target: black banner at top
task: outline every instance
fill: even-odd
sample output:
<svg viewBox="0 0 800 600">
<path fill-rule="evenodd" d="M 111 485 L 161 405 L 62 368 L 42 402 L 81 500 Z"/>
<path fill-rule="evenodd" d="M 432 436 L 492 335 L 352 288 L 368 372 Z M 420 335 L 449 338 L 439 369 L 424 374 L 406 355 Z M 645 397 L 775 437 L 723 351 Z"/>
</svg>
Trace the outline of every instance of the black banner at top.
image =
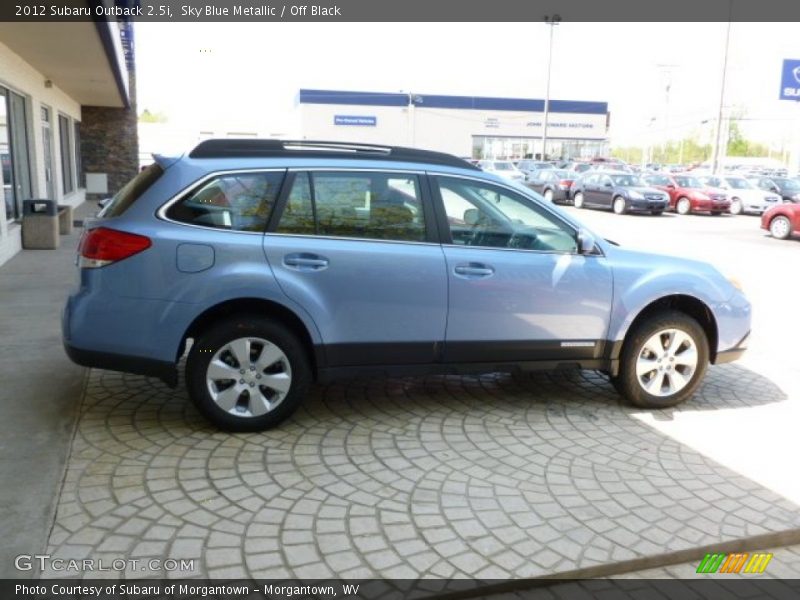
<svg viewBox="0 0 800 600">
<path fill-rule="evenodd" d="M 0 5 L 0 22 L 116 20 L 130 19 L 143 22 L 380 22 L 532 22 L 554 19 L 575 22 L 718 22 L 724 21 L 767 22 L 800 21 L 800 3 L 796 0 L 478 0 L 316 0 L 309 2 L 294 0 L 1 0 Z"/>
</svg>

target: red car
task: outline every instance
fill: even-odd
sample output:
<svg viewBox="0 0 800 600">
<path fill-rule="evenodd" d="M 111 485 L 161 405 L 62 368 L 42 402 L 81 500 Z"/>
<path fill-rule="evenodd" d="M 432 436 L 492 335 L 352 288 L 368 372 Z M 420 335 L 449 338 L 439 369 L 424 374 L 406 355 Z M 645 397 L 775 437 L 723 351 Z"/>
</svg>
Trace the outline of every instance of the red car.
<svg viewBox="0 0 800 600">
<path fill-rule="evenodd" d="M 793 233 L 797 234 L 800 233 L 800 204 L 790 203 L 784 203 L 771 207 L 761 215 L 761 228 L 769 230 L 772 236 L 778 239 L 788 239 Z"/>
<path fill-rule="evenodd" d="M 692 212 L 709 212 L 713 215 L 730 212 L 730 202 L 724 190 L 707 187 L 694 176 L 686 174 L 667 175 L 658 173 L 643 177 L 649 186 L 655 187 L 668 193 L 670 199 L 669 208 L 680 214 L 688 214 Z"/>
</svg>

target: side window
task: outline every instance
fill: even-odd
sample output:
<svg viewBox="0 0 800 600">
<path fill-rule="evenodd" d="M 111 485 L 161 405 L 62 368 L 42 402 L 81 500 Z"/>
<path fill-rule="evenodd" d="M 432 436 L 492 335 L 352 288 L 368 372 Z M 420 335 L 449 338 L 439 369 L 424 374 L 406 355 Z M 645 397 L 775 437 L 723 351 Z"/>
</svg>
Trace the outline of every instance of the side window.
<svg viewBox="0 0 800 600">
<path fill-rule="evenodd" d="M 571 227 L 546 211 L 532 200 L 510 190 L 471 180 L 456 178 L 440 177 L 436 179 L 447 217 L 453 244 L 460 245 L 573 253 L 577 252 L 576 233 Z"/>
<path fill-rule="evenodd" d="M 298 175 L 277 229 L 277 233 L 302 233 L 326 236 L 404 241 L 425 241 L 426 230 L 418 176 L 401 173 L 314 172 Z"/>
<path fill-rule="evenodd" d="M 171 206 L 165 216 L 178 222 L 233 231 L 263 232 L 283 180 L 284 172 L 256 172 L 227 174 L 212 178 Z"/>
</svg>

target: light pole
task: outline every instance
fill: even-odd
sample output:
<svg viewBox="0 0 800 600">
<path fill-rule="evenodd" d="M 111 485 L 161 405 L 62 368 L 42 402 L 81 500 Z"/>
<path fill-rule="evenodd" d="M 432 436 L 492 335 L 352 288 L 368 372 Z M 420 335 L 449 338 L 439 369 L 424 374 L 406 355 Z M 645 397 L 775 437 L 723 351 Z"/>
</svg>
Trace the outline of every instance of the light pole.
<svg viewBox="0 0 800 600">
<path fill-rule="evenodd" d="M 716 137 L 714 147 L 712 163 L 712 173 L 716 174 L 718 170 L 720 161 L 720 145 L 723 122 L 723 107 L 726 83 L 728 56 L 731 26 L 732 0 L 729 6 L 729 19 L 727 25 L 724 52 L 723 60 L 722 75 L 716 132 Z"/>
<path fill-rule="evenodd" d="M 560 15 L 555 14 L 551 16 L 546 15 L 544 18 L 545 23 L 550 26 L 548 62 L 546 82 L 546 89 L 544 109 L 543 134 L 542 139 L 542 147 L 541 160 L 546 160 L 546 155 L 547 133 L 549 113 L 550 89 L 552 59 L 553 41 L 553 34 L 555 26 L 557 26 L 561 20 Z"/>
</svg>

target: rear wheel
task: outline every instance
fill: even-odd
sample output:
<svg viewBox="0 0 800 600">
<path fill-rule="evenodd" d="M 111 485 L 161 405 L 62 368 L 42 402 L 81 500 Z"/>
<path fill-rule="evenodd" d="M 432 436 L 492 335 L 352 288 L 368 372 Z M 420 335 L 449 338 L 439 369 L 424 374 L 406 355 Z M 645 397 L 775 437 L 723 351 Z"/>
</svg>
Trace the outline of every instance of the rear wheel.
<svg viewBox="0 0 800 600">
<path fill-rule="evenodd" d="M 730 209 L 731 214 L 738 215 L 742 213 L 743 211 L 742 201 L 738 198 L 733 198 L 731 202 Z"/>
<path fill-rule="evenodd" d="M 619 196 L 613 200 L 613 210 L 616 214 L 620 215 L 625 214 L 627 209 L 625 199 Z"/>
<path fill-rule="evenodd" d="M 575 196 L 574 197 L 574 206 L 577 208 L 583 208 L 584 206 L 584 197 L 582 192 L 576 192 Z"/>
<path fill-rule="evenodd" d="M 281 324 L 266 318 L 254 316 L 243 316 L 222 321 L 197 338 L 187 358 L 186 377 L 190 397 L 201 413 L 217 427 L 231 431 L 259 431 L 277 425 L 291 414 L 305 397 L 312 380 L 312 374 L 307 355 L 302 344 L 292 332 Z"/>
<path fill-rule="evenodd" d="M 698 386 L 706 371 L 709 357 L 708 341 L 704 331 L 697 321 L 683 313 L 670 310 L 655 315 L 645 320 L 627 335 L 621 355 L 619 375 L 613 380 L 614 387 L 633 405 L 645 408 L 663 408 L 676 405 L 690 397 Z"/>
<path fill-rule="evenodd" d="M 676 206 L 676 210 L 678 214 L 685 215 L 690 213 L 691 209 L 691 201 L 687 198 L 683 197 L 677 200 Z"/>
<path fill-rule="evenodd" d="M 544 193 L 544 198 L 549 202 L 553 202 L 553 198 L 554 198 L 553 192 L 551 189 L 547 189 Z"/>
<path fill-rule="evenodd" d="M 779 215 L 772 219 L 769 226 L 769 229 L 772 236 L 777 239 L 786 239 L 790 237 L 792 229 L 790 220 L 786 216 Z"/>
</svg>

